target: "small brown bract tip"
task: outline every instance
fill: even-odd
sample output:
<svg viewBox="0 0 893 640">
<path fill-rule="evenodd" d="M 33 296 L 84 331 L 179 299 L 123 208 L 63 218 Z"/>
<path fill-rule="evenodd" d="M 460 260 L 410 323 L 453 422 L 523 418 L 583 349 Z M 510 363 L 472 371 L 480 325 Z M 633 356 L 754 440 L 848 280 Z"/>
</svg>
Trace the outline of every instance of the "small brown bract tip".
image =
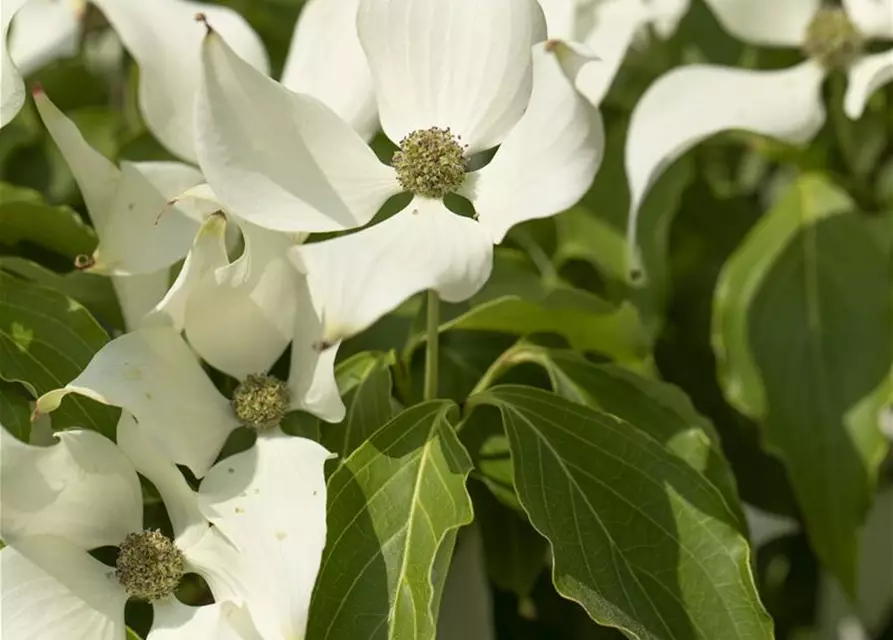
<svg viewBox="0 0 893 640">
<path fill-rule="evenodd" d="M 95 265 L 95 259 L 91 256 L 84 254 L 76 256 L 74 263 L 75 268 L 79 270 L 85 270 L 90 268 Z"/>
<path fill-rule="evenodd" d="M 32 91 L 32 96 L 36 97 L 40 95 L 45 95 L 44 86 L 40 83 L 36 83 L 32 86 L 31 93 Z"/>
<path fill-rule="evenodd" d="M 545 50 L 548 52 L 553 52 L 558 46 L 562 44 L 562 41 L 557 39 L 548 39 L 545 44 Z"/>
<path fill-rule="evenodd" d="M 209 23 L 206 14 L 201 12 L 197 12 L 194 16 L 195 22 L 201 22 L 206 28 L 208 33 L 213 32 L 213 29 Z"/>
</svg>

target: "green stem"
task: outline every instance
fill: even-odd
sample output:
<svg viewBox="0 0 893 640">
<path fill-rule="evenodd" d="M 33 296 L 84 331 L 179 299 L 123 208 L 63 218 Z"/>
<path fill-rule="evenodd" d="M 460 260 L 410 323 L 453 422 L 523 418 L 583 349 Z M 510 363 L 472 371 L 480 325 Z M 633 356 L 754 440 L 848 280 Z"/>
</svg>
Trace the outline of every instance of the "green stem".
<svg viewBox="0 0 893 640">
<path fill-rule="evenodd" d="M 427 315 L 426 348 L 424 391 L 424 399 L 429 400 L 437 398 L 438 392 L 439 336 L 439 298 L 435 291 L 429 290 L 427 294 Z"/>
<path fill-rule="evenodd" d="M 473 389 L 469 396 L 485 391 L 489 387 L 510 368 L 519 362 L 534 359 L 532 353 L 530 353 L 531 345 L 522 338 L 499 356 L 490 366 L 480 379 Z"/>
</svg>

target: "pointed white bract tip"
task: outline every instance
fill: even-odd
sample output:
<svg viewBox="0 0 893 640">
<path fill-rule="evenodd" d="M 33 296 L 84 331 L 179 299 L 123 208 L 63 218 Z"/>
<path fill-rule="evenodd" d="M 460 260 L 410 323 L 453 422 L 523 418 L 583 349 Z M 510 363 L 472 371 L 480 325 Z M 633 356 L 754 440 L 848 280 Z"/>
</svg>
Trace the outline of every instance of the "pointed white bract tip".
<svg viewBox="0 0 893 640">
<path fill-rule="evenodd" d="M 36 402 L 35 407 L 32 413 L 32 422 L 42 415 L 48 414 L 57 409 L 60 405 L 63 398 L 68 394 L 68 390 L 64 388 L 60 388 L 48 392 L 39 397 Z"/>
<path fill-rule="evenodd" d="M 543 42 L 543 50 L 548 54 L 553 54 L 567 77 L 575 83 L 580 71 L 589 64 L 603 61 L 588 45 L 577 42 L 557 39 L 551 39 Z"/>
</svg>

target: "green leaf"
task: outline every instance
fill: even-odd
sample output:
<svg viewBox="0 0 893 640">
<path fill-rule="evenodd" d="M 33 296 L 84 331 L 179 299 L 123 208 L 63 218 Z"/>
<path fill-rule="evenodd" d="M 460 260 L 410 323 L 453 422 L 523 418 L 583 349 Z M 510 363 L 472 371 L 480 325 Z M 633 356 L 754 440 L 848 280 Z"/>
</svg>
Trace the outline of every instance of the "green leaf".
<svg viewBox="0 0 893 640">
<path fill-rule="evenodd" d="M 51 390 L 64 386 L 81 372 L 93 356 L 108 340 L 107 334 L 80 304 L 53 290 L 18 280 L 0 272 L 0 379 L 23 384 L 35 398 Z M 57 429 L 75 426 L 92 429 L 113 438 L 119 410 L 106 406 L 76 395 L 71 395 L 53 415 L 53 426 Z"/>
<path fill-rule="evenodd" d="M 63 206 L 54 207 L 48 204 L 38 192 L 4 183 L 0 183 L 0 244 L 10 247 L 23 243 L 36 245 L 73 260 L 77 255 L 92 253 L 97 243 L 95 232 L 81 220 L 80 216 L 70 208 Z"/>
<path fill-rule="evenodd" d="M 474 397 L 474 401 L 499 407 L 512 450 L 518 495 L 533 524 L 552 544 L 554 585 L 562 595 L 581 604 L 595 621 L 641 639 L 771 639 L 772 623 L 759 602 L 750 569 L 747 543 L 737 528 L 737 518 L 718 489 L 656 439 L 620 419 L 583 406 L 552 393 L 526 387 L 500 385 Z"/>
<path fill-rule="evenodd" d="M 695 176 L 692 159 L 684 158 L 672 164 L 649 191 L 639 213 L 638 224 L 639 249 L 647 279 L 643 286 L 630 287 L 626 229 L 630 203 L 623 159 L 623 150 L 629 122 L 623 119 L 607 129 L 605 160 L 591 189 L 581 205 L 556 219 L 558 227 L 558 246 L 555 257 L 556 266 L 561 269 L 571 260 L 583 260 L 592 265 L 606 282 L 608 293 L 612 300 L 631 299 L 641 311 L 649 332 L 656 330 L 663 315 L 668 294 L 669 276 L 668 252 L 670 227 L 679 209 L 682 195 Z"/>
<path fill-rule="evenodd" d="M 697 412 L 686 395 L 678 388 L 666 383 L 646 378 L 611 364 L 596 364 L 571 351 L 545 349 L 525 344 L 523 349 L 511 358 L 513 362 L 533 361 L 543 366 L 549 373 L 554 391 L 563 397 L 617 417 L 646 432 L 714 484 L 723 495 L 730 510 L 737 515 L 741 531 L 746 530 L 733 474 L 721 451 L 718 436 L 712 424 Z"/>
<path fill-rule="evenodd" d="M 726 398 L 742 412 L 761 422 L 767 445 L 779 454 L 788 469 L 813 545 L 821 560 L 852 594 L 856 578 L 857 533 L 873 494 L 878 468 L 888 446 L 879 429 L 879 416 L 889 390 L 889 374 L 893 357 L 891 292 L 891 216 L 873 219 L 850 212 L 853 204 L 847 195 L 817 176 L 802 177 L 789 193 L 755 227 L 721 273 L 714 304 L 713 341 Z"/>
<path fill-rule="evenodd" d="M 524 515 L 513 509 L 506 507 L 481 485 L 474 484 L 471 491 L 476 517 L 475 521 L 481 532 L 489 578 L 500 589 L 512 592 L 520 598 L 529 597 L 538 578 L 545 569 L 548 550 L 547 542 L 531 525 Z"/>
<path fill-rule="evenodd" d="M 499 332 L 519 336 L 525 336 L 536 333 L 555 333 L 565 337 L 573 348 L 584 351 L 593 351 L 610 357 L 619 362 L 631 364 L 640 363 L 648 354 L 647 339 L 635 308 L 628 304 L 613 308 L 592 294 L 570 289 L 559 289 L 552 292 L 542 302 L 535 302 L 515 296 L 505 296 L 482 304 L 440 327 L 441 333 L 455 330 Z"/>
<path fill-rule="evenodd" d="M 393 638 L 434 639 L 436 627 L 435 616 L 442 589 L 445 569 L 457 528 L 471 522 L 473 514 L 465 483 L 472 464 L 454 431 L 450 418 L 456 407 L 448 401 L 433 401 L 411 407 L 391 420 L 360 447 L 334 472 L 328 483 L 328 528 L 330 532 L 311 607 L 308 640 L 351 638 Z"/>
<path fill-rule="evenodd" d="M 28 398 L 19 391 L 18 385 L 6 382 L 0 381 L 0 424 L 10 433 L 23 442 L 29 443 L 31 427 L 30 416 L 31 412 Z"/>
<path fill-rule="evenodd" d="M 100 322 L 104 327 L 124 331 L 125 325 L 121 310 L 111 278 L 81 271 L 74 271 L 61 275 L 23 258 L 12 256 L 0 257 L 0 269 L 20 278 L 48 288 L 54 289 L 84 305 Z"/>
<path fill-rule="evenodd" d="M 393 414 L 391 399 L 392 383 L 390 369 L 393 358 L 386 354 L 364 352 L 353 357 L 340 364 L 337 371 L 337 377 L 340 391 L 344 397 L 347 413 L 344 421 L 337 425 L 326 425 L 322 427 L 322 444 L 331 451 L 338 454 L 341 459 L 345 459 L 376 431 L 389 421 Z"/>
</svg>

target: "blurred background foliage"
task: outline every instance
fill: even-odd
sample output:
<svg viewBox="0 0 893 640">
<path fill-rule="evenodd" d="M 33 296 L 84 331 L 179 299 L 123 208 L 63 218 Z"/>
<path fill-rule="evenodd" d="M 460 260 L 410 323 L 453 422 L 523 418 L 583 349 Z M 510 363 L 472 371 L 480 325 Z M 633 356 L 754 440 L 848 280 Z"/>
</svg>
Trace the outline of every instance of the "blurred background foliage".
<svg viewBox="0 0 893 640">
<path fill-rule="evenodd" d="M 818 397 L 797 397 L 824 363 L 780 361 L 779 341 L 794 342 L 801 330 L 803 258 L 795 241 L 781 247 L 779 262 L 765 263 L 775 236 L 760 229 L 770 217 L 808 219 L 837 197 L 846 200 L 845 213 L 822 220 L 815 229 L 792 225 L 791 235 L 808 234 L 822 255 L 815 284 L 829 295 L 821 309 L 827 344 L 833 347 L 840 387 L 857 377 L 852 368 L 861 366 L 869 379 L 851 393 L 866 397 L 893 361 L 893 326 L 862 321 L 870 316 L 889 319 L 893 292 L 893 86 L 875 93 L 862 120 L 852 123 L 842 115 L 841 77 L 827 81 L 829 121 L 812 144 L 801 149 L 738 132 L 715 136 L 675 163 L 652 189 L 641 215 L 640 232 L 648 285 L 632 286 L 627 275 L 625 232 L 629 198 L 623 168 L 623 147 L 631 109 L 652 80 L 677 64 L 702 61 L 761 69 L 779 68 L 798 61 L 797 53 L 753 49 L 728 36 L 701 2 L 695 2 L 676 35 L 667 41 L 647 37 L 631 52 L 602 108 L 607 132 L 606 158 L 592 189 L 576 207 L 556 218 L 515 227 L 497 252 L 493 279 L 472 301 L 444 308 L 441 391 L 461 404 L 495 360 L 522 335 L 532 344 L 571 347 L 678 386 L 716 429 L 744 503 L 804 523 L 803 503 L 822 501 L 822 492 L 838 488 L 854 502 L 849 514 L 811 509 L 811 541 L 801 527 L 758 548 L 754 564 L 763 602 L 775 620 L 777 638 L 835 637 L 820 630 L 835 608 L 849 606 L 827 577 L 832 570 L 846 582 L 846 561 L 829 546 L 821 562 L 817 554 L 842 518 L 862 518 L 871 504 L 876 469 L 878 492 L 891 493 L 893 465 L 881 440 L 867 444 L 868 450 L 847 452 L 826 436 L 844 417 Z M 121 314 L 108 281 L 73 269 L 74 257 L 92 251 L 96 241 L 74 179 L 29 103 L 0 136 L 0 271 L 20 279 L 48 286 L 82 303 L 111 335 L 123 329 Z M 547 547 L 527 521 L 483 488 L 495 479 L 480 472 L 472 482 L 500 638 L 612 638 L 620 633 L 594 625 L 582 608 L 557 596 L 542 560 Z M 136 107 L 136 65 L 117 49 L 98 15 L 79 56 L 50 65 L 28 78 L 29 85 L 39 83 L 96 148 L 115 161 L 174 159 L 149 134 Z M 423 302 L 412 300 L 343 347 L 342 359 L 367 350 L 397 352 L 392 369 L 397 398 L 408 404 L 421 396 Z M 300 0 L 222 0 L 248 19 L 267 45 L 275 78 L 281 71 L 301 4 Z M 763 374 L 762 386 L 775 412 L 762 415 L 737 397 L 722 374 L 741 368 L 720 317 L 750 323 L 750 349 Z M 720 281 L 734 288 L 734 267 L 747 274 L 764 268 L 776 291 L 723 311 L 715 293 Z M 0 373 L 4 425 L 21 423 L 31 392 Z M 872 605 L 874 640 L 893 640 L 893 601 Z M 542 369 L 524 365 L 510 370 L 504 379 L 549 388 Z M 815 437 L 834 459 L 818 464 L 795 444 Z M 789 195 L 799 189 L 820 194 L 818 205 Z M 889 376 L 876 402 L 890 401 Z M 507 553 L 504 542 L 516 539 L 518 556 Z M 717 343 L 731 360 L 717 363 Z M 825 484 L 808 473 L 814 464 Z"/>
</svg>

